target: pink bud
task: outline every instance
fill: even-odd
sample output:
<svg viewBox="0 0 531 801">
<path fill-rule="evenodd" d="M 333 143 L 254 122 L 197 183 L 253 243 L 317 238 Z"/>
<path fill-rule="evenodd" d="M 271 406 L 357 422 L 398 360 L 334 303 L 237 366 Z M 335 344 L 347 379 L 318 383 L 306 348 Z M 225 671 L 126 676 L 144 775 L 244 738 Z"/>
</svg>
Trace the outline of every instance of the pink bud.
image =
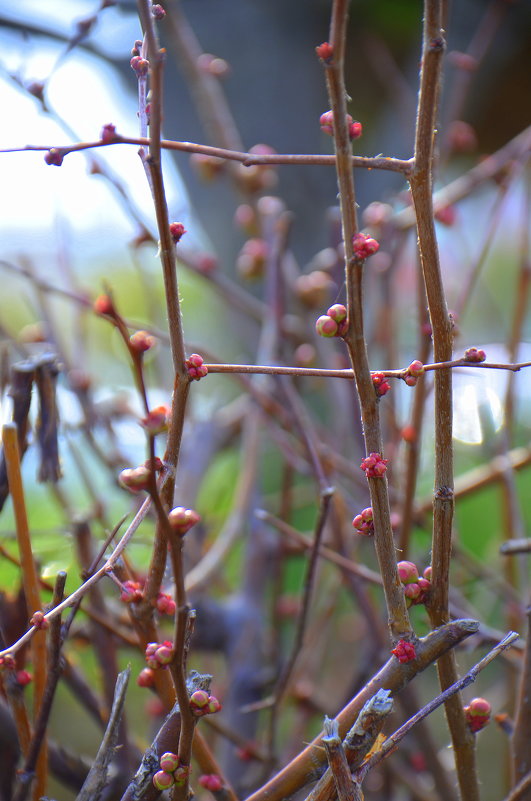
<svg viewBox="0 0 531 801">
<path fill-rule="evenodd" d="M 139 674 L 137 678 L 137 685 L 141 687 L 153 687 L 155 682 L 155 677 L 154 672 L 152 668 L 146 667 Z"/>
<path fill-rule="evenodd" d="M 171 408 L 167 405 L 161 405 L 150 410 L 146 416 L 140 420 L 140 423 L 149 435 L 154 436 L 167 430 L 171 416 Z"/>
<path fill-rule="evenodd" d="M 16 680 L 19 686 L 23 687 L 28 685 L 33 679 L 32 674 L 25 670 L 18 670 L 15 675 Z"/>
<path fill-rule="evenodd" d="M 315 48 L 317 56 L 325 62 L 329 62 L 332 58 L 333 54 L 333 48 L 328 42 L 324 42 Z"/>
<path fill-rule="evenodd" d="M 42 611 L 39 610 L 34 612 L 34 613 L 30 620 L 30 625 L 34 626 L 36 629 L 43 630 L 47 629 L 49 626 L 49 621 L 45 617 Z"/>
<path fill-rule="evenodd" d="M 175 244 L 177 244 L 186 232 L 186 230 L 183 224 L 179 222 L 172 222 L 169 227 L 171 236 Z"/>
<path fill-rule="evenodd" d="M 473 363 L 480 363 L 485 361 L 486 357 L 485 351 L 483 349 L 479 349 L 475 347 L 469 347 L 465 352 L 464 356 L 464 360 Z"/>
<path fill-rule="evenodd" d="M 419 360 L 413 360 L 407 369 L 407 373 L 412 376 L 418 377 L 424 373 L 425 369 L 423 363 Z"/>
<path fill-rule="evenodd" d="M 220 777 L 216 774 L 204 774 L 199 777 L 198 782 L 202 787 L 211 791 L 212 792 L 216 792 L 222 789 L 223 785 Z"/>
<path fill-rule="evenodd" d="M 158 596 L 156 602 L 156 607 L 160 614 L 174 615 L 176 608 L 176 604 L 172 597 L 168 594 L 160 592 Z"/>
<path fill-rule="evenodd" d="M 120 600 L 126 603 L 135 603 L 143 599 L 143 594 L 140 583 L 132 580 L 127 580 L 122 584 Z"/>
<path fill-rule="evenodd" d="M 221 703 L 216 697 L 211 695 L 209 698 L 207 708 L 209 714 L 214 714 L 220 711 L 222 707 Z"/>
<path fill-rule="evenodd" d="M 427 567 L 426 567 L 424 571 L 423 572 L 423 577 L 427 580 L 431 582 L 432 576 L 432 567 L 431 565 Z"/>
<path fill-rule="evenodd" d="M 395 648 L 391 650 L 391 653 L 394 654 L 400 663 L 407 663 L 411 661 L 416 658 L 416 653 L 414 644 L 410 642 L 402 640 L 399 640 Z"/>
<path fill-rule="evenodd" d="M 337 336 L 338 331 L 338 325 L 336 321 L 331 317 L 327 315 L 321 315 L 317 320 L 315 325 L 316 331 L 319 335 L 328 338 Z"/>
<path fill-rule="evenodd" d="M 149 489 L 151 472 L 146 466 L 140 466 L 136 468 L 128 468 L 121 471 L 118 478 L 120 484 L 131 492 L 136 493 Z"/>
<path fill-rule="evenodd" d="M 379 243 L 371 236 L 360 232 L 354 236 L 352 240 L 354 255 L 359 259 L 365 259 L 379 250 Z"/>
<path fill-rule="evenodd" d="M 115 316 L 116 312 L 114 305 L 110 296 L 105 294 L 102 294 L 97 297 L 93 305 L 93 309 L 95 313 L 100 315 Z"/>
<path fill-rule="evenodd" d="M 190 697 L 190 706 L 192 710 L 196 712 L 204 709 L 208 706 L 210 698 L 209 693 L 203 690 L 196 690 Z"/>
<path fill-rule="evenodd" d="M 129 340 L 131 349 L 137 353 L 142 353 L 152 348 L 156 343 L 156 338 L 143 330 L 139 330 L 132 334 Z"/>
<path fill-rule="evenodd" d="M 398 573 L 402 584 L 408 584 L 417 582 L 419 577 L 418 570 L 416 566 L 413 562 L 409 561 L 400 561 L 397 565 Z"/>
<path fill-rule="evenodd" d="M 349 123 L 349 138 L 352 140 L 362 137 L 362 124 L 357 121 L 353 121 Z"/>
<path fill-rule="evenodd" d="M 138 55 L 136 55 L 131 58 L 130 63 L 131 68 L 134 70 L 138 77 L 143 77 L 147 75 L 149 68 L 149 63 L 150 62 Z"/>
<path fill-rule="evenodd" d="M 404 378 L 404 382 L 405 382 L 407 386 L 415 386 L 417 383 L 418 379 L 416 376 L 407 374 Z"/>
<path fill-rule="evenodd" d="M 179 767 L 180 761 L 179 756 L 171 752 L 165 752 L 160 758 L 160 768 L 168 773 L 172 773 Z"/>
<path fill-rule="evenodd" d="M 151 8 L 151 12 L 154 18 L 158 21 L 162 20 L 165 17 L 166 13 L 162 5 L 158 4 L 154 4 Z"/>
<path fill-rule="evenodd" d="M 44 160 L 47 165 L 60 166 L 62 165 L 64 156 L 61 150 L 56 148 L 51 148 L 45 155 Z"/>
<path fill-rule="evenodd" d="M 115 141 L 116 137 L 116 128 L 114 124 L 109 123 L 109 124 L 104 125 L 100 134 L 100 138 L 102 142 L 111 142 Z"/>
<path fill-rule="evenodd" d="M 153 779 L 153 784 L 157 790 L 163 791 L 172 787 L 175 783 L 173 775 L 162 770 L 160 770 L 154 774 Z"/>
<path fill-rule="evenodd" d="M 333 304 L 327 311 L 327 316 L 333 319 L 336 323 L 340 323 L 346 320 L 347 316 L 347 310 L 345 306 L 341 304 Z"/>
<path fill-rule="evenodd" d="M 387 469 L 387 465 L 389 460 L 385 459 L 378 453 L 371 453 L 369 456 L 362 460 L 360 467 L 365 473 L 368 478 L 373 477 L 382 477 L 385 473 Z"/>
<path fill-rule="evenodd" d="M 404 591 L 405 597 L 412 601 L 416 601 L 419 597 L 421 593 L 420 586 L 416 583 L 410 583 L 405 586 Z"/>
<path fill-rule="evenodd" d="M 194 510 L 183 507 L 175 507 L 168 515 L 169 522 L 172 528 L 178 535 L 182 536 L 201 520 L 200 515 Z"/>
</svg>

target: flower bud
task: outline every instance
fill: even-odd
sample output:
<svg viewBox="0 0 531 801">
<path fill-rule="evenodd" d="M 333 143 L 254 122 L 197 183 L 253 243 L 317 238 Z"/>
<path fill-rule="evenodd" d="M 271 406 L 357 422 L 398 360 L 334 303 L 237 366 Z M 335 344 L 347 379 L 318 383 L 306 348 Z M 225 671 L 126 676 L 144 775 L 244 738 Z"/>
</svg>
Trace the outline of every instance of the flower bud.
<svg viewBox="0 0 531 801">
<path fill-rule="evenodd" d="M 407 369 L 407 373 L 412 376 L 418 377 L 424 373 L 425 369 L 423 363 L 419 360 L 413 360 Z"/>
<path fill-rule="evenodd" d="M 175 244 L 177 244 L 186 232 L 184 225 L 180 222 L 172 222 L 169 227 L 171 236 Z"/>
<path fill-rule="evenodd" d="M 336 321 L 327 315 L 321 315 L 317 320 L 315 325 L 316 331 L 319 335 L 328 338 L 337 336 L 338 330 L 338 325 Z"/>
<path fill-rule="evenodd" d="M 30 620 L 30 625 L 34 626 L 36 629 L 43 630 L 47 629 L 49 626 L 49 621 L 45 617 L 43 612 L 39 610 L 36 610 Z"/>
<path fill-rule="evenodd" d="M 143 598 L 143 592 L 140 583 L 132 580 L 127 580 L 122 584 L 120 600 L 126 603 L 135 603 L 141 601 Z"/>
<path fill-rule="evenodd" d="M 352 239 L 354 255 L 359 259 L 365 259 L 379 250 L 379 243 L 372 237 L 370 235 L 359 232 Z"/>
<path fill-rule="evenodd" d="M 146 416 L 140 420 L 140 423 L 149 435 L 154 436 L 167 431 L 171 415 L 171 408 L 167 405 L 161 405 L 150 410 Z"/>
<path fill-rule="evenodd" d="M 199 777 L 198 782 L 204 788 L 209 790 L 212 792 L 216 792 L 222 789 L 223 786 L 221 778 L 216 774 L 204 774 Z"/>
<path fill-rule="evenodd" d="M 170 511 L 168 518 L 170 524 L 175 533 L 183 537 L 187 532 L 189 530 L 201 520 L 200 515 L 194 510 L 183 507 L 177 507 Z"/>
<path fill-rule="evenodd" d="M 62 165 L 64 156 L 61 150 L 57 148 L 51 148 L 45 155 L 44 160 L 47 165 L 60 166 Z"/>
<path fill-rule="evenodd" d="M 153 687 L 155 682 L 155 676 L 154 672 L 152 668 L 146 667 L 139 674 L 137 678 L 137 685 L 141 687 Z"/>
<path fill-rule="evenodd" d="M 193 712 L 197 712 L 203 710 L 207 708 L 209 703 L 210 697 L 208 692 L 204 690 L 196 690 L 190 697 L 190 706 Z"/>
<path fill-rule="evenodd" d="M 483 349 L 479 349 L 475 347 L 469 347 L 465 352 L 464 356 L 464 360 L 473 363 L 479 363 L 484 362 L 486 358 L 486 354 Z"/>
<path fill-rule="evenodd" d="M 28 685 L 33 679 L 32 674 L 25 670 L 18 670 L 15 675 L 16 680 L 19 686 L 23 687 Z"/>
<path fill-rule="evenodd" d="M 116 137 L 116 128 L 114 124 L 109 123 L 104 125 L 101 131 L 100 136 L 101 141 L 106 143 L 115 141 Z"/>
<path fill-rule="evenodd" d="M 179 767 L 180 761 L 179 756 L 171 752 L 165 752 L 160 758 L 160 768 L 168 773 L 172 773 Z"/>
<path fill-rule="evenodd" d="M 318 57 L 326 63 L 328 63 L 331 61 L 334 51 L 332 46 L 328 42 L 324 42 L 315 48 L 316 53 Z"/>
<path fill-rule="evenodd" d="M 383 458 L 379 453 L 372 453 L 363 459 L 360 465 L 361 469 L 365 472 L 367 478 L 382 477 L 385 473 L 387 469 L 388 460 Z"/>
<path fill-rule="evenodd" d="M 340 323 L 346 320 L 347 316 L 347 310 L 345 306 L 341 304 L 333 304 L 327 311 L 327 315 L 332 318 L 335 322 Z"/>
<path fill-rule="evenodd" d="M 400 663 L 408 663 L 416 658 L 416 653 L 414 644 L 410 642 L 403 640 L 399 640 L 395 648 L 391 650 L 391 653 L 394 654 Z"/>
<path fill-rule="evenodd" d="M 160 770 L 154 774 L 153 779 L 153 784 L 156 789 L 160 791 L 163 791 L 172 787 L 175 783 L 173 775 L 162 770 Z"/>
<path fill-rule="evenodd" d="M 416 566 L 413 562 L 409 561 L 400 561 L 397 565 L 398 572 L 400 579 L 401 583 L 405 585 L 412 583 L 416 583 L 419 577 L 418 570 Z"/>
<path fill-rule="evenodd" d="M 156 338 L 143 330 L 139 330 L 132 334 L 129 340 L 132 350 L 138 353 L 142 353 L 151 349 L 156 343 Z"/>
<path fill-rule="evenodd" d="M 136 493 L 147 490 L 150 485 L 151 471 L 146 466 L 140 466 L 136 468 L 127 468 L 121 471 L 118 477 L 118 480 L 120 484 L 131 492 L 136 494 Z"/>
<path fill-rule="evenodd" d="M 160 592 L 156 600 L 156 608 L 160 614 L 172 615 L 175 613 L 176 607 L 175 601 L 173 599 L 170 595 L 166 593 Z"/>
</svg>

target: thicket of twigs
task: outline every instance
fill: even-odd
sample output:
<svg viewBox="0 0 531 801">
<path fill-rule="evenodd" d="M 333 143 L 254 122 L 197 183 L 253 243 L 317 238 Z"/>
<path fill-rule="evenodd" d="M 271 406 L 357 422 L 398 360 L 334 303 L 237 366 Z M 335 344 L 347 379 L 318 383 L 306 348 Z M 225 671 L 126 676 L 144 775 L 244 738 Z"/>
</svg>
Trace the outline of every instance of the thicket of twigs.
<svg viewBox="0 0 531 801">
<path fill-rule="evenodd" d="M 14 531 L 4 528 L 2 560 L 16 566 L 17 590 L 5 586 L 0 605 L 1 801 L 48 796 L 83 799 L 177 799 L 212 794 L 222 801 L 398 799 L 483 801 L 531 799 L 531 674 L 526 599 L 525 476 L 531 457 L 525 439 L 528 424 L 518 417 L 518 382 L 530 363 L 519 361 L 528 301 L 528 194 L 520 192 L 521 236 L 503 247 L 511 289 L 504 361 L 468 338 L 465 312 L 479 302 L 477 289 L 507 196 L 522 182 L 531 141 L 529 128 L 484 159 L 476 158 L 473 128 L 461 120 L 468 76 L 487 58 L 494 31 L 486 25 L 468 53 L 454 54 L 458 89 L 444 125 L 438 117 L 446 43 L 441 0 L 425 1 L 416 126 L 410 158 L 352 156 L 362 129 L 347 111 L 355 109 L 356 86 L 344 78 L 348 2 L 333 0 L 328 40 L 315 46 L 330 100 L 320 126 L 333 140 L 334 155 L 279 154 L 262 145 L 244 152 L 220 84 L 227 63 L 203 54 L 177 3 L 162 7 L 138 0 L 139 35 L 130 60 L 139 88 L 139 132 L 132 137 L 105 123 L 99 141 L 38 145 L 48 165 L 68 170 L 74 151 L 88 151 L 99 179 L 117 183 L 97 157 L 99 148 L 138 147 L 157 227 L 136 216 L 139 232 L 134 246 L 159 255 L 166 313 L 157 309 L 156 291 L 144 280 L 145 299 L 154 319 L 140 327 L 126 312 L 129 286 L 110 277 L 104 290 L 44 277 L 22 262 L 1 264 L 29 280 L 42 320 L 18 337 L 4 325 L 2 386 L 12 421 L 4 424 L 0 487 L 3 516 L 13 509 Z M 164 149 L 188 153 L 203 177 L 232 185 L 242 249 L 234 267 L 187 246 L 187 231 L 168 211 L 160 154 Z M 303 268 L 289 245 L 297 214 L 273 193 L 277 173 L 292 170 L 336 170 L 340 210 L 323 224 L 323 249 Z M 484 462 L 455 476 L 452 422 L 454 376 L 480 382 L 493 371 L 505 375 L 502 421 L 482 451 Z M 163 139 L 165 52 L 159 44 L 161 30 L 185 66 L 186 79 L 205 119 L 210 145 Z M 68 574 L 40 575 L 38 515 L 25 465 L 39 452 L 39 480 L 48 483 L 78 565 Z M 459 281 L 449 288 L 437 245 L 442 224 L 458 239 L 460 203 L 486 188 L 494 197 L 488 220 L 476 220 L 479 247 L 459 265 Z M 97 401 L 101 377 L 88 366 L 92 340 L 108 340 L 130 372 L 131 397 Z M 404 191 L 359 210 L 354 177 L 364 170 L 399 173 Z M 196 324 L 219 307 L 220 333 L 210 352 L 188 339 L 182 315 Z M 478 510 L 487 496 L 498 511 L 482 561 L 465 545 L 475 525 L 489 526 Z M 226 321 L 242 337 L 249 364 L 228 364 L 223 352 Z M 469 152 L 467 170 L 434 190 L 435 175 L 461 152 Z M 91 758 L 71 746 L 83 726 L 100 731 L 101 746 Z M 59 420 L 57 389 L 78 403 L 78 421 Z M 57 300 L 75 310 L 75 326 L 65 337 Z M 197 277 L 194 299 L 180 298 L 179 281 L 191 272 Z M 133 429 L 144 430 L 145 448 L 138 462 L 131 462 Z M 26 87 L 47 112 L 45 83 Z M 81 24 L 69 47 L 80 45 L 96 17 Z M 454 506 L 477 500 L 472 514 L 454 517 Z M 80 517 L 78 496 L 90 499 L 90 509 Z M 479 416 L 472 403 L 461 415 Z M 137 214 L 124 195 L 126 213 Z"/>
</svg>

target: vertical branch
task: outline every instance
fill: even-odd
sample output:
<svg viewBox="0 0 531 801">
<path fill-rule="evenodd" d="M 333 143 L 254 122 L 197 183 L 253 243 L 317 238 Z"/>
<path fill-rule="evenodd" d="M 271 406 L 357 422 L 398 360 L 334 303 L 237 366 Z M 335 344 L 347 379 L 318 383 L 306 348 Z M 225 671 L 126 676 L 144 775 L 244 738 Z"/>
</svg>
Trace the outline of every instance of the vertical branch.
<svg viewBox="0 0 531 801">
<path fill-rule="evenodd" d="M 41 610 L 41 605 L 38 574 L 33 556 L 20 466 L 17 431 L 16 425 L 12 423 L 3 425 L 3 443 L 10 493 L 12 498 L 21 563 L 24 591 L 29 615 Z M 32 640 L 32 656 L 35 686 L 34 717 L 37 718 L 42 705 L 46 687 L 46 633 L 43 629 L 36 632 Z M 47 764 L 47 749 L 46 740 L 44 736 L 36 766 L 36 780 L 32 798 L 36 801 L 46 792 Z"/>
<path fill-rule="evenodd" d="M 425 0 L 422 63 L 416 129 L 414 164 L 410 182 L 417 223 L 418 241 L 433 337 L 434 361 L 446 361 L 452 358 L 452 325 L 447 308 L 440 266 L 433 214 L 432 190 L 436 125 L 442 61 L 445 45 L 442 33 L 442 0 Z M 438 370 L 434 378 L 435 424 L 435 482 L 433 508 L 432 565 L 432 587 L 428 608 L 432 626 L 437 627 L 448 621 L 448 599 L 453 511 L 454 505 L 452 427 L 452 381 L 451 370 Z M 480 801 L 475 758 L 475 739 L 466 725 L 459 694 L 447 700 L 445 707 L 453 745 L 461 797 L 469 801 Z M 458 679 L 455 658 L 452 651 L 438 661 L 439 680 L 443 691 Z"/>
<path fill-rule="evenodd" d="M 357 231 L 356 201 L 352 165 L 352 153 L 347 121 L 346 94 L 344 79 L 344 58 L 347 20 L 348 16 L 348 0 L 335 0 L 333 7 L 329 43 L 332 49 L 332 57 L 325 65 L 327 86 L 333 118 L 334 138 L 345 260 L 348 313 L 348 330 L 345 339 L 353 369 L 360 401 L 365 444 L 367 453 L 382 453 L 383 449 L 378 410 L 378 401 L 370 373 L 364 332 L 362 286 L 364 260 L 356 257 L 353 245 L 353 238 Z M 412 637 L 412 630 L 407 611 L 403 589 L 398 576 L 394 541 L 391 527 L 387 479 L 383 476 L 368 479 L 372 505 L 375 534 L 375 546 L 382 576 L 392 640 Z"/>
</svg>

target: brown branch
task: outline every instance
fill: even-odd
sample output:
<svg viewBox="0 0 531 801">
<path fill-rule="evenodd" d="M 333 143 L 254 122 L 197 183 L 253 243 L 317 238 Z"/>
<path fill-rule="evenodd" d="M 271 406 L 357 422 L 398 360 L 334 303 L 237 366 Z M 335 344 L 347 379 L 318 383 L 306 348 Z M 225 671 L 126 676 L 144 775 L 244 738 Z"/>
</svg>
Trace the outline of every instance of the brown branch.
<svg viewBox="0 0 531 801">
<path fill-rule="evenodd" d="M 36 565 L 33 557 L 20 464 L 16 423 L 8 423 L 3 426 L 2 439 L 10 492 L 12 499 L 22 570 L 22 577 L 27 608 L 30 615 L 41 611 L 40 589 Z M 38 629 L 32 642 L 32 658 L 34 669 L 34 683 L 35 689 L 34 716 L 37 717 L 42 706 L 46 688 L 46 633 L 44 629 Z M 36 779 L 32 798 L 36 801 L 45 793 L 47 772 L 47 747 L 45 735 L 43 734 L 40 751 L 36 764 Z"/>
<path fill-rule="evenodd" d="M 365 703 L 380 689 L 389 689 L 394 696 L 430 664 L 439 659 L 441 655 L 478 630 L 480 624 L 472 620 L 459 620 L 446 624 L 416 642 L 417 659 L 406 664 L 400 664 L 394 656 L 383 667 L 362 689 L 337 716 L 340 736 L 343 738 L 355 721 Z M 281 801 L 291 796 L 307 783 L 320 777 L 325 756 L 321 746 L 322 735 L 319 735 L 291 762 L 281 770 L 263 786 L 248 797 L 247 801 Z"/>
<path fill-rule="evenodd" d="M 482 659 L 468 671 L 465 675 L 427 704 L 414 716 L 387 738 L 382 746 L 363 766 L 357 773 L 357 777 L 360 783 L 369 771 L 397 749 L 399 743 L 408 732 L 419 722 L 457 693 L 474 682 L 481 671 L 506 649 L 510 647 L 520 636 L 515 632 L 510 632 Z"/>
<path fill-rule="evenodd" d="M 438 102 L 442 61 L 445 45 L 442 29 L 442 0 L 425 0 L 422 57 L 413 172 L 409 178 L 417 224 L 419 249 L 433 336 L 434 360 L 440 363 L 452 358 L 452 325 L 448 313 L 441 273 L 435 229 L 432 193 L 435 131 L 437 127 Z M 435 375 L 435 485 L 433 507 L 432 564 L 432 586 L 427 607 L 432 626 L 437 627 L 449 620 L 448 599 L 453 510 L 452 376 L 450 370 L 438 370 Z M 467 801 L 480 801 L 475 758 L 475 740 L 467 727 L 460 698 L 456 695 L 448 698 L 445 709 L 451 734 L 461 797 Z M 438 668 L 440 685 L 443 690 L 455 682 L 458 676 L 454 653 L 450 652 L 439 661 Z"/>
<path fill-rule="evenodd" d="M 331 773 L 333 777 L 333 781 L 339 801 L 360 801 L 363 797 L 353 782 L 344 748 L 338 732 L 338 726 L 337 721 L 325 717 L 323 729 L 324 733 L 322 740 L 324 744 Z"/>
<path fill-rule="evenodd" d="M 254 154 L 188 142 L 160 139 L 160 149 L 202 154 L 240 163 L 246 166 L 261 166 L 270 165 L 335 166 L 337 158 L 333 155 L 311 154 Z M 7 153 L 31 151 L 57 151 L 63 156 L 76 152 L 122 144 L 150 147 L 153 139 L 144 137 L 125 137 L 117 134 L 112 141 L 104 141 L 80 142 L 67 146 L 44 145 L 28 145 L 17 148 L 0 149 L 0 153 Z M 369 157 L 356 156 L 349 154 L 349 160 L 352 167 L 370 170 L 378 169 L 402 173 L 408 176 L 412 167 L 412 161 L 383 156 Z"/>
<path fill-rule="evenodd" d="M 346 101 L 347 94 L 343 76 L 348 3 L 344 0 L 334 0 L 329 40 L 333 55 L 325 69 L 330 106 L 333 113 L 334 143 L 336 155 L 336 168 L 340 202 L 342 232 L 345 251 L 345 274 L 348 310 L 348 329 L 345 339 L 354 373 L 360 404 L 366 453 L 383 453 L 377 398 L 369 369 L 363 322 L 363 312 L 362 283 L 364 260 L 357 258 L 354 252 L 353 238 L 357 231 L 356 200 L 352 168 L 351 145 L 348 132 Z M 375 534 L 374 540 L 382 578 L 392 640 L 408 639 L 413 635 L 403 591 L 398 575 L 395 548 L 391 524 L 387 480 L 383 477 L 368 479 L 372 505 Z"/>
</svg>

